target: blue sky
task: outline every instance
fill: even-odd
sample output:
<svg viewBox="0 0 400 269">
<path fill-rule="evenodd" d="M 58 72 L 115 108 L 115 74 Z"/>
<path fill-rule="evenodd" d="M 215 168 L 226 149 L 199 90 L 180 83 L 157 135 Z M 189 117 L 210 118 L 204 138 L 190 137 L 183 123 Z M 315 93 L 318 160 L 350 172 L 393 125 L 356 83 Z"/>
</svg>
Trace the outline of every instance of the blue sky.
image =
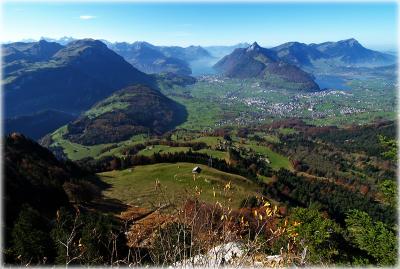
<svg viewBox="0 0 400 269">
<path fill-rule="evenodd" d="M 394 49 L 397 45 L 397 8 L 396 3 L 265 3 L 241 4 L 237 3 L 207 4 L 189 4 L 177 3 L 169 4 L 153 3 L 149 4 L 133 3 L 25 3 L 9 3 L 3 4 L 3 32 L 1 36 L 2 41 L 14 41 L 29 38 L 38 39 L 42 36 L 56 38 L 67 36 L 78 38 L 88 37 L 113 41 L 132 41 L 142 40 L 159 45 L 226 45 L 256 41 L 261 45 L 268 47 L 289 41 L 298 41 L 306 43 L 314 43 L 339 40 L 354 37 L 366 46 L 377 49 Z"/>
</svg>

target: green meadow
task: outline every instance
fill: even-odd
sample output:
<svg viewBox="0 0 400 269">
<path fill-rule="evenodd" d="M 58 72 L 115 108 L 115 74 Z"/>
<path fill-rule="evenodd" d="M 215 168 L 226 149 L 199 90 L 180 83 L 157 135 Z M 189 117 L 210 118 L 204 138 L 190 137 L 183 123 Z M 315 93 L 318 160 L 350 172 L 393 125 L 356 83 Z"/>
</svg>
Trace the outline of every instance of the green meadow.
<svg viewBox="0 0 400 269">
<path fill-rule="evenodd" d="M 119 200 L 126 204 L 134 206 L 149 207 L 155 207 L 167 203 L 171 203 L 178 204 L 183 201 L 185 197 L 193 197 L 193 195 L 198 195 L 199 199 L 209 202 L 219 202 L 238 207 L 243 199 L 257 194 L 257 185 L 245 178 L 240 176 L 220 171 L 204 165 L 200 165 L 192 163 L 162 163 L 158 164 L 138 166 L 129 169 L 99 173 L 100 179 L 111 186 L 102 193 L 107 197 Z M 192 169 L 198 165 L 202 170 L 199 174 L 193 174 Z M 224 187 L 230 182 L 231 184 L 230 190 Z M 158 187 L 156 185 L 156 180 L 160 183 Z"/>
</svg>

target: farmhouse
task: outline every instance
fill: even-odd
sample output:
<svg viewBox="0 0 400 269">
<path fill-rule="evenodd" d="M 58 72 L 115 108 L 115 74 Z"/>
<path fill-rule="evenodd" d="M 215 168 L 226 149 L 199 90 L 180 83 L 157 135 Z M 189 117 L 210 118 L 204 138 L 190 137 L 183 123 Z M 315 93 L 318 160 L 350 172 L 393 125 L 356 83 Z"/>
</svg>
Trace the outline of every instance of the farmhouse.
<svg viewBox="0 0 400 269">
<path fill-rule="evenodd" d="M 198 166 L 197 166 L 193 168 L 192 173 L 196 174 L 200 173 L 202 169 Z"/>
</svg>

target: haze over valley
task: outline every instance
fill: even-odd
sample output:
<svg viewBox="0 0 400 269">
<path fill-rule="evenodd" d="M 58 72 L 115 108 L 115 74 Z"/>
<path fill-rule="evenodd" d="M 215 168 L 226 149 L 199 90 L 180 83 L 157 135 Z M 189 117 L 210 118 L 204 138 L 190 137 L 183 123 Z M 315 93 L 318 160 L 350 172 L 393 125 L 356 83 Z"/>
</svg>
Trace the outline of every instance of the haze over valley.
<svg viewBox="0 0 400 269">
<path fill-rule="evenodd" d="M 135 83 L 141 83 L 154 86 L 167 74 L 182 80 L 187 80 L 194 94 L 200 94 L 200 91 L 192 89 L 206 82 L 211 87 L 218 80 L 227 81 L 232 84 L 225 89 L 226 101 L 231 99 L 249 104 L 249 109 L 245 109 L 242 114 L 256 113 L 251 120 L 264 118 L 268 115 L 289 116 L 284 113 L 296 111 L 297 116 L 303 116 L 311 111 L 310 119 L 315 119 L 330 116 L 338 116 L 338 110 L 328 114 L 326 109 L 318 109 L 322 100 L 318 100 L 318 95 L 339 95 L 352 96 L 347 92 L 352 84 L 366 84 L 365 80 L 370 77 L 369 83 L 380 83 L 386 87 L 394 84 L 396 68 L 396 56 L 364 48 L 357 40 L 353 39 L 309 45 L 297 42 L 290 42 L 271 48 L 263 48 L 255 42 L 251 45 L 244 43 L 233 46 L 221 46 L 205 47 L 197 46 L 181 47 L 155 46 L 147 42 L 117 43 L 89 39 L 77 40 L 69 37 L 49 42 L 44 39 L 36 42 L 21 42 L 4 44 L 4 83 L 6 107 L 7 131 L 20 131 L 37 139 L 53 131 L 66 123 L 66 119 L 77 118 L 88 109 L 117 90 Z M 339 114 L 361 114 L 358 112 L 384 112 L 379 110 L 367 111 L 360 99 L 357 105 L 345 107 L 346 100 L 341 100 L 342 104 L 338 105 Z M 257 93 L 265 92 L 283 92 L 290 98 L 300 98 L 304 95 L 311 99 L 308 104 L 284 102 L 269 95 Z M 233 119 L 221 118 L 213 123 L 219 125 L 223 122 L 240 122 L 240 116 Z M 35 121 L 42 125 L 44 120 L 48 120 L 47 127 L 38 135 Z M 53 114 L 51 117 L 38 117 L 39 113 Z M 29 125 L 19 119 L 22 117 L 28 120 Z M 392 82 L 382 81 L 386 78 L 391 78 Z M 65 90 L 73 87 L 75 91 Z M 162 92 L 168 95 L 172 92 Z"/>
</svg>

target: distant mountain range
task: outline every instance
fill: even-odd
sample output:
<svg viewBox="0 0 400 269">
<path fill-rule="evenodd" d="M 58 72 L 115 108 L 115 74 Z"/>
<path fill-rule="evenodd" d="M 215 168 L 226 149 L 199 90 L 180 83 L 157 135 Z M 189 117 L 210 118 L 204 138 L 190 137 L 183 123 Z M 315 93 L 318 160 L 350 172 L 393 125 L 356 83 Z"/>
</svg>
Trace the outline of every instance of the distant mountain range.
<svg viewBox="0 0 400 269">
<path fill-rule="evenodd" d="M 131 44 L 124 42 L 120 43 L 112 43 L 107 46 L 123 57 L 136 68 L 146 73 L 154 73 L 169 72 L 186 75 L 190 75 L 192 71 L 191 70 L 187 61 L 183 59 L 172 56 L 165 56 L 172 54 L 167 54 L 162 51 L 160 47 L 158 47 L 146 42 L 136 42 Z M 178 56 L 182 56 L 179 53 Z"/>
<path fill-rule="evenodd" d="M 221 58 L 233 52 L 235 49 L 240 48 L 246 48 L 250 46 L 251 44 L 244 42 L 246 43 L 239 43 L 235 45 L 229 46 L 205 46 L 204 49 L 205 49 L 209 52 L 211 56 L 217 58 Z"/>
<path fill-rule="evenodd" d="M 27 43 L 19 42 L 3 45 L 3 60 L 7 63 L 20 60 L 24 60 L 30 62 L 43 61 L 47 61 L 58 51 L 64 47 L 58 43 L 52 42 L 48 42 L 44 40 L 40 40 L 39 42 L 35 42 Z"/>
<path fill-rule="evenodd" d="M 77 39 L 70 37 L 65 36 L 63 37 L 62 37 L 58 39 L 51 38 L 47 37 L 42 37 L 39 39 L 44 40 L 45 40 L 49 42 L 55 42 L 60 44 L 64 46 L 73 41 L 77 40 Z"/>
<path fill-rule="evenodd" d="M 307 44 L 296 42 L 289 42 L 269 49 L 260 47 L 256 42 L 252 45 L 246 48 L 238 48 L 215 64 L 213 67 L 223 74 L 229 77 L 244 78 L 263 78 L 269 86 L 282 85 L 286 88 L 309 90 L 314 91 L 319 89 L 318 85 L 314 82 L 313 74 L 339 73 L 346 69 L 352 68 L 353 71 L 359 69 L 361 73 L 364 68 L 379 68 L 387 66 L 391 66 L 396 63 L 396 56 L 368 49 L 364 47 L 355 39 L 349 39 L 336 42 L 326 42 L 319 44 Z"/>
<path fill-rule="evenodd" d="M 45 110 L 56 110 L 74 114 L 78 114 L 87 109 L 95 103 L 103 99 L 119 89 L 136 83 L 152 84 L 153 78 L 137 70 L 120 56 L 111 50 L 102 42 L 90 39 L 72 41 L 64 47 L 56 43 L 48 42 L 43 40 L 38 42 L 28 43 L 23 46 L 19 43 L 8 44 L 4 47 L 8 52 L 5 57 L 5 61 L 3 65 L 4 75 L 4 87 L 5 113 L 6 117 L 12 117 L 30 114 Z M 14 60 L 9 63 L 8 59 Z"/>
<path fill-rule="evenodd" d="M 373 67 L 394 64 L 396 61 L 396 57 L 390 54 L 380 52 L 368 49 L 364 47 L 355 39 L 348 39 L 336 42 L 326 42 L 318 44 L 307 44 L 296 42 L 291 42 L 280 45 L 270 49 L 276 52 L 278 57 L 284 61 L 302 67 L 308 67 L 318 71 L 319 68 L 328 67 Z"/>
<path fill-rule="evenodd" d="M 218 60 L 231 53 L 238 48 L 246 48 L 251 45 L 247 43 L 241 43 L 230 46 L 190 46 L 185 48 L 177 46 L 156 46 L 144 41 L 139 41 L 131 43 L 123 42 L 117 42 L 113 43 L 106 40 L 100 40 L 110 48 L 122 56 L 135 67 L 141 71 L 147 73 L 173 72 L 187 75 L 191 73 L 190 67 L 198 68 L 202 70 L 211 70 L 208 68 L 198 67 L 199 63 L 205 65 L 214 65 Z M 373 67 L 389 65 L 396 63 L 396 53 L 380 52 L 364 48 L 355 38 L 333 42 L 325 42 L 317 44 L 308 44 L 297 42 L 288 42 L 275 47 L 269 48 L 277 53 L 277 56 L 283 61 L 306 69 L 311 72 L 325 71 L 326 69 L 340 67 Z M 54 42 L 65 45 L 77 39 L 70 37 L 64 37 L 57 39 L 42 37 L 41 39 L 50 42 Z M 21 45 L 27 42 L 16 42 Z M 28 43 L 33 43 L 30 39 Z"/>
<path fill-rule="evenodd" d="M 212 57 L 211 56 L 207 50 L 200 46 L 192 46 L 194 45 L 186 47 L 172 46 L 161 46 L 157 47 L 159 50 L 167 56 L 177 58 L 188 62 L 197 60 L 208 57 Z"/>
<path fill-rule="evenodd" d="M 262 79 L 271 86 L 279 88 L 282 87 L 298 90 L 315 91 L 319 90 L 319 86 L 314 81 L 312 76 L 296 66 L 283 61 L 278 57 L 276 52 L 272 50 L 260 47 L 255 41 L 252 45 L 247 48 L 240 48 L 236 49 L 230 54 L 226 56 L 214 65 L 215 68 L 220 71 L 226 76 L 236 78 L 258 78 Z"/>
<path fill-rule="evenodd" d="M 154 73 L 169 72 L 186 75 L 190 75 L 192 72 L 190 65 L 191 62 L 200 60 L 201 59 L 208 59 L 212 57 L 207 50 L 199 46 L 190 46 L 185 48 L 177 46 L 156 46 L 146 42 L 135 42 L 130 44 L 125 42 L 121 43 L 108 43 L 108 47 L 110 48 L 122 56 L 136 68 L 146 73 Z"/>
<path fill-rule="evenodd" d="M 276 56 L 286 62 L 299 66 L 311 66 L 313 61 L 319 58 L 323 57 L 323 53 L 316 48 L 303 43 L 295 42 L 290 42 L 282 44 L 276 47 L 271 48 L 272 51 L 276 52 Z"/>
<path fill-rule="evenodd" d="M 212 46 L 203 48 L 199 46 L 180 47 L 176 46 L 156 46 L 146 42 L 118 43 L 88 39 L 76 40 L 72 38 L 63 38 L 49 42 L 43 39 L 37 42 L 17 42 L 2 45 L 3 51 L 3 94 L 5 103 L 6 131 L 21 131 L 35 138 L 41 136 L 45 131 L 50 132 L 66 122 L 76 118 L 95 104 L 107 98 L 120 89 L 139 84 L 148 86 L 152 89 L 157 89 L 157 83 L 186 85 L 194 83 L 195 79 L 188 76 L 194 70 L 196 75 L 220 72 L 228 77 L 241 78 L 260 78 L 265 85 L 283 89 L 318 91 L 319 87 L 314 80 L 313 75 L 351 71 L 388 74 L 394 73 L 397 56 L 367 49 L 354 39 L 316 44 L 305 44 L 297 42 L 290 42 L 271 48 L 262 48 L 256 43 L 249 45 L 245 43 L 229 46 Z M 141 126 L 157 132 L 168 129 L 145 126 Z M 79 119 L 80 124 L 87 124 L 86 120 Z"/>
<path fill-rule="evenodd" d="M 249 43 L 241 43 L 231 46 L 210 46 L 206 47 L 196 46 L 190 46 L 185 48 L 177 46 L 156 46 L 146 42 L 122 43 L 113 43 L 107 42 L 108 46 L 123 57 L 134 66 L 145 73 L 151 73 L 170 72 L 187 75 L 193 73 L 197 75 L 205 74 L 214 72 L 211 68 L 218 60 L 231 53 L 236 49 L 249 47 Z M 354 39 L 349 39 L 336 42 L 326 42 L 318 44 L 307 44 L 296 42 L 289 42 L 269 49 L 275 52 L 280 61 L 296 66 L 310 73 L 321 73 L 343 67 L 375 67 L 393 64 L 396 62 L 396 56 L 386 53 L 371 50 L 364 47 Z"/>
</svg>

